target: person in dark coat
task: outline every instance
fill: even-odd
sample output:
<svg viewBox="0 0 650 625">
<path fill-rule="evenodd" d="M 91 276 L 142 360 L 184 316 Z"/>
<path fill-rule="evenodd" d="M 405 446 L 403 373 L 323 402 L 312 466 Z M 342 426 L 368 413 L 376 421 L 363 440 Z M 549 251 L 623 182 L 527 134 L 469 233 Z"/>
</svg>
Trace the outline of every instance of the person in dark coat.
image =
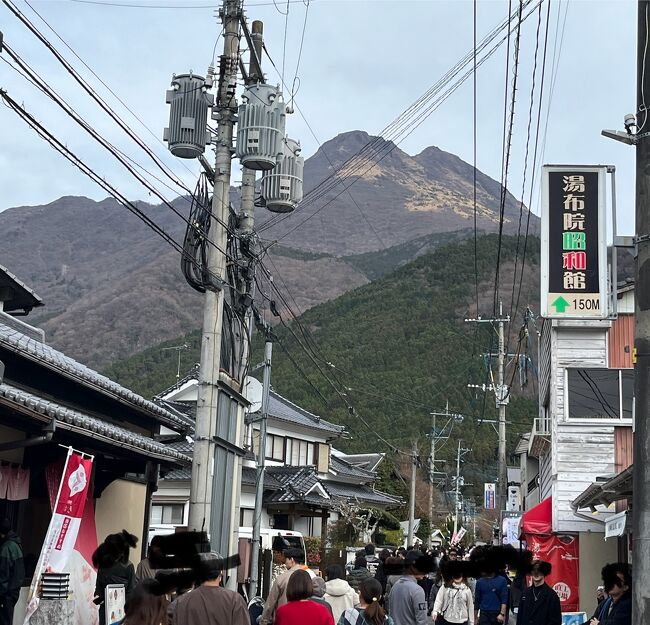
<svg viewBox="0 0 650 625">
<path fill-rule="evenodd" d="M 369 571 L 366 564 L 366 558 L 363 556 L 357 556 L 354 564 L 354 568 L 347 573 L 347 580 L 351 587 L 357 592 L 362 581 L 373 577 Z"/>
<path fill-rule="evenodd" d="M 632 599 L 631 600 L 632 578 L 629 565 L 622 563 L 611 563 L 603 567 L 601 574 L 608 597 L 603 603 L 598 618 L 593 618 L 589 621 L 590 625 L 631 625 Z"/>
<path fill-rule="evenodd" d="M 108 585 L 117 584 L 123 584 L 125 588 L 126 598 L 128 600 L 137 583 L 134 565 L 129 560 L 129 550 L 137 546 L 138 538 L 134 535 L 130 534 L 126 529 L 121 532 L 107 536 L 103 543 L 98 546 L 92 556 L 92 562 L 97 571 L 94 603 L 99 605 L 100 624 L 105 622 L 105 590 Z"/>
<path fill-rule="evenodd" d="M 0 524 L 0 625 L 12 625 L 14 608 L 18 599 L 25 572 L 21 543 L 20 539 L 12 530 L 11 525 L 8 519 L 4 519 Z"/>
<path fill-rule="evenodd" d="M 562 616 L 560 600 L 557 594 L 545 581 L 545 577 L 551 573 L 551 563 L 539 560 L 535 560 L 532 564 L 531 576 L 532 580 L 532 585 L 524 590 L 519 601 L 517 620 L 517 625 L 562 625 Z"/>
<path fill-rule="evenodd" d="M 386 571 L 385 564 L 387 559 L 392 556 L 392 552 L 388 549 L 384 549 L 379 553 L 379 558 L 380 562 L 375 573 L 375 579 L 381 583 L 382 587 L 382 593 L 386 593 L 386 586 L 388 579 L 388 575 Z"/>
</svg>

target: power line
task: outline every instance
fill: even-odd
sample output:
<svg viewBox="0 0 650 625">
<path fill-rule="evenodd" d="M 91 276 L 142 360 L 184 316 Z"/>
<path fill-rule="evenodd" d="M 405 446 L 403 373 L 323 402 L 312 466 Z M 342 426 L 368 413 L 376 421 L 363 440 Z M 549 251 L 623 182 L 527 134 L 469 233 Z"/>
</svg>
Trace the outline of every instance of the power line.
<svg viewBox="0 0 650 625">
<path fill-rule="evenodd" d="M 381 161 L 427 119 L 429 115 L 471 75 L 472 71 L 467 72 L 450 87 L 446 86 L 462 72 L 464 67 L 470 63 L 473 57 L 473 51 L 470 51 L 436 83 L 404 112 L 383 130 L 380 135 L 371 140 L 305 196 L 298 209 L 304 211 L 306 207 L 323 197 L 344 178 L 351 178 L 357 175 L 361 176 L 366 173 Z M 502 30 L 507 29 L 509 38 L 511 23 L 517 15 L 516 11 L 484 38 L 479 46 L 479 52 L 485 51 L 498 36 Z M 477 64 L 477 68 L 490 57 L 507 38 L 503 37 Z M 288 217 L 271 218 L 261 226 L 261 230 L 276 225 Z M 339 194 L 290 231 L 291 232 L 311 218 L 340 195 Z M 524 6 L 528 7 L 532 0 L 525 0 Z M 359 173 L 369 161 L 371 165 Z M 523 18 L 525 19 L 532 13 L 534 9 Z M 382 154 L 377 162 L 372 162 Z M 357 180 L 352 180 L 350 186 Z"/>
<path fill-rule="evenodd" d="M 41 14 L 30 4 L 29 0 L 23 0 L 45 25 L 82 64 L 116 99 L 160 145 L 166 147 L 159 137 L 127 104 L 84 60 L 61 36 Z M 182 166 L 190 173 L 195 173 L 181 161 Z"/>
<path fill-rule="evenodd" d="M 20 10 L 15 7 L 10 0 L 2 0 L 5 5 L 37 38 L 49 51 L 83 89 L 118 125 L 152 160 L 161 171 L 175 184 L 191 196 L 192 192 L 158 157 L 133 131 L 124 121 L 96 92 L 87 82 L 61 54 L 53 45 Z"/>
<path fill-rule="evenodd" d="M 148 181 L 134 170 L 127 161 L 135 162 L 118 150 L 80 116 L 75 109 L 62 99 L 56 91 L 49 86 L 47 82 L 34 72 L 30 66 L 22 60 L 20 56 L 5 42 L 2 47 L 29 77 L 31 82 L 53 101 L 95 140 L 125 167 L 129 173 L 149 191 L 153 194 L 188 226 L 195 228 L 197 227 L 174 206 Z M 219 249 L 215 243 L 209 239 L 206 231 L 201 231 L 201 235 L 205 238 L 206 243 Z M 225 255 L 231 256 L 221 250 Z M 143 168 L 145 172 L 150 173 Z"/>
</svg>

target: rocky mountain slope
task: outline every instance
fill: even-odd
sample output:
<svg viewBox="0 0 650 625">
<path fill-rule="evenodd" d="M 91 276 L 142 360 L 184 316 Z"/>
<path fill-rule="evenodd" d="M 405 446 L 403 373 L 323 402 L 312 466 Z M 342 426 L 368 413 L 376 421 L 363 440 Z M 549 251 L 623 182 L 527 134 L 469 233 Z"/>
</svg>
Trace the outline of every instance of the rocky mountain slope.
<svg viewBox="0 0 650 625">
<path fill-rule="evenodd" d="M 139 220 L 111 199 L 95 202 L 83 197 L 64 197 L 45 206 L 17 207 L 0 213 L 0 261 L 40 294 L 47 305 L 29 317 L 44 328 L 50 344 L 93 366 L 101 366 L 198 327 L 202 316 L 201 297 L 186 285 L 179 270 L 178 254 Z M 271 260 L 294 295 L 299 308 L 305 310 L 363 284 L 451 238 L 467 237 L 473 225 L 473 168 L 455 156 L 432 146 L 413 158 L 396 148 L 374 168 L 365 172 L 350 189 L 358 208 L 346 191 L 301 227 L 283 236 L 323 204 L 317 203 L 302 209 L 262 234 L 265 239 L 281 239 L 281 245 L 272 247 Z M 338 165 L 344 162 L 371 139 L 365 132 L 348 132 L 331 140 L 306 162 L 306 190 L 314 187 Z M 500 184 L 477 171 L 479 228 L 488 232 L 498 225 Z M 140 208 L 180 242 L 186 224 L 166 206 L 139 203 Z M 506 208 L 506 232 L 516 227 L 520 206 L 509 193 Z M 179 197 L 174 203 L 181 212 L 188 212 L 188 200 Z M 260 208 L 256 223 L 263 224 L 271 215 Z M 324 201 L 340 192 L 334 188 Z M 533 231 L 537 229 L 537 217 L 532 219 Z M 372 234 L 367 220 L 379 236 Z"/>
</svg>

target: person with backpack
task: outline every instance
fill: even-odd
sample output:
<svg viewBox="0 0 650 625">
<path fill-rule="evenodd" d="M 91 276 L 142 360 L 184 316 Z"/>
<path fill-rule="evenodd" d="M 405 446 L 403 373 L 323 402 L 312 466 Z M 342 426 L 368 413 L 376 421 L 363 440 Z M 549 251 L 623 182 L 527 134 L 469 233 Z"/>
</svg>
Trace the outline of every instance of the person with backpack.
<svg viewBox="0 0 650 625">
<path fill-rule="evenodd" d="M 471 590 L 465 582 L 465 578 L 462 562 L 449 560 L 443 567 L 442 574 L 445 582 L 438 591 L 433 608 L 433 621 L 438 625 L 474 625 L 474 604 Z"/>
<path fill-rule="evenodd" d="M 14 607 L 17 602 L 25 573 L 23 554 L 20 538 L 12 530 L 11 522 L 5 518 L 0 524 L 0 625 L 11 625 L 13 619 Z"/>
<path fill-rule="evenodd" d="M 359 595 L 360 599 L 358 607 L 346 609 L 340 617 L 338 621 L 337 625 L 394 625 L 393 619 L 386 614 L 380 602 L 382 593 L 381 583 L 372 577 L 361 581 L 359 588 Z"/>
</svg>

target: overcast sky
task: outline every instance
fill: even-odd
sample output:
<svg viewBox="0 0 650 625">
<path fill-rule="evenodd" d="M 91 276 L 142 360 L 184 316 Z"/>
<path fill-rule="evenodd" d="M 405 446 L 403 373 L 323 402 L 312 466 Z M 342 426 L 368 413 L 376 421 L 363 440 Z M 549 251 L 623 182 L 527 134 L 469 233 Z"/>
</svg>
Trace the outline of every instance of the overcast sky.
<svg viewBox="0 0 650 625">
<path fill-rule="evenodd" d="M 312 0 L 309 5 L 296 101 L 321 144 L 341 132 L 358 129 L 377 134 L 431 86 L 472 47 L 472 2 L 463 0 L 380 1 Z M 152 136 L 77 60 L 22 0 L 13 1 L 164 160 L 193 187 L 197 169 L 193 162 L 175 160 L 160 142 L 169 112 L 164 97 L 172 74 L 190 70 L 203 75 L 212 58 L 220 26 L 214 14 L 215 0 L 97 0 L 97 4 L 70 0 L 29 0 L 42 17 L 148 126 Z M 545 142 L 544 163 L 616 164 L 617 170 L 619 232 L 633 232 L 634 148 L 600 137 L 601 128 L 622 129 L 623 114 L 634 111 L 635 95 L 636 1 L 551 0 L 542 131 Z M 57 154 L 7 108 L 0 106 L 0 211 L 12 206 L 45 204 L 63 195 L 85 195 L 99 200 L 107 195 Z M 51 131 L 130 198 L 153 200 L 141 186 L 47 99 L 4 64 L 0 62 L 0 86 L 42 121 Z M 102 134 L 153 172 L 150 162 L 68 76 L 51 54 L 24 28 L 5 6 L 0 6 L 0 27 L 7 42 Z M 433 144 L 472 163 L 472 80 L 468 80 L 399 146 L 412 155 Z M 490 176 L 500 179 L 505 57 L 505 45 L 478 71 L 478 167 Z M 266 44 L 280 72 L 284 61 L 286 83 L 293 83 L 306 8 L 305 2 L 292 0 L 285 18 L 286 0 L 252 0 L 245 2 L 248 18 L 264 20 Z M 520 198 L 537 13 L 523 26 L 509 189 Z M 507 0 L 478 0 L 478 40 L 508 15 Z M 288 119 L 288 133 L 301 141 L 305 157 L 314 153 L 319 145 L 297 113 Z M 280 80 L 266 58 L 264 67 L 271 82 Z M 99 5 L 106 3 L 148 5 L 147 9 Z M 553 94 L 545 133 L 548 97 Z M 537 193 L 531 207 L 537 211 Z"/>
</svg>

